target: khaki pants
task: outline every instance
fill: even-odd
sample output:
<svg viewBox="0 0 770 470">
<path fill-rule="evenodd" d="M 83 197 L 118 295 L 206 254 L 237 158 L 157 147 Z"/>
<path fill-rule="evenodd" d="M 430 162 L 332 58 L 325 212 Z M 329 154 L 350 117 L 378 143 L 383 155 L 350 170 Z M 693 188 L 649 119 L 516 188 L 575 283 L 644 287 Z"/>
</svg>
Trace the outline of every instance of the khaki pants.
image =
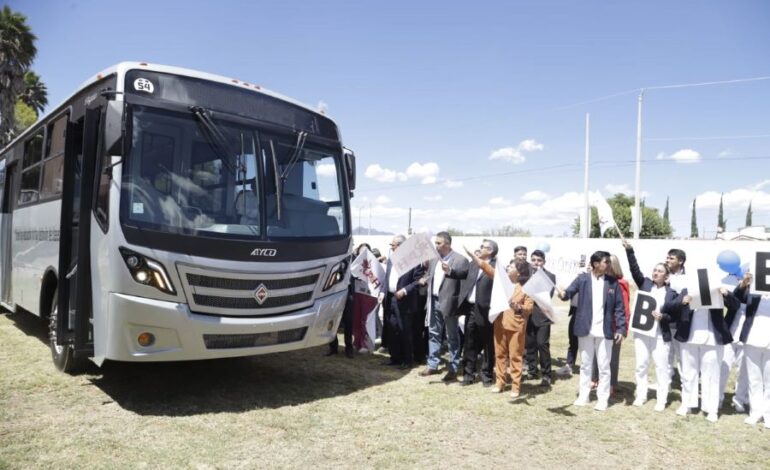
<svg viewBox="0 0 770 470">
<path fill-rule="evenodd" d="M 520 388 L 523 365 L 523 357 L 525 345 L 528 316 L 514 314 L 511 310 L 507 310 L 499 315 L 494 324 L 494 338 L 496 362 L 495 372 L 496 376 L 496 385 L 502 389 L 505 385 L 506 364 L 510 364 L 510 374 L 512 382 L 512 391 L 518 392 Z"/>
</svg>

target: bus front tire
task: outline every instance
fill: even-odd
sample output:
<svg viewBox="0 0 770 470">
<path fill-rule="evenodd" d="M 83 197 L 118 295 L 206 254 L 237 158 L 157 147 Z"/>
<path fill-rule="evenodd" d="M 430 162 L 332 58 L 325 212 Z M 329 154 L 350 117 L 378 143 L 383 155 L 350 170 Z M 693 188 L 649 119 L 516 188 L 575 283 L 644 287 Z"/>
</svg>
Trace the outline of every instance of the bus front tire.
<svg viewBox="0 0 770 470">
<path fill-rule="evenodd" d="M 49 314 L 49 346 L 51 350 L 53 363 L 58 370 L 70 374 L 77 372 L 82 369 L 83 360 L 75 357 L 72 344 L 64 344 L 62 345 L 56 344 L 56 338 L 57 336 L 56 329 L 58 314 L 58 289 L 54 293 Z"/>
</svg>

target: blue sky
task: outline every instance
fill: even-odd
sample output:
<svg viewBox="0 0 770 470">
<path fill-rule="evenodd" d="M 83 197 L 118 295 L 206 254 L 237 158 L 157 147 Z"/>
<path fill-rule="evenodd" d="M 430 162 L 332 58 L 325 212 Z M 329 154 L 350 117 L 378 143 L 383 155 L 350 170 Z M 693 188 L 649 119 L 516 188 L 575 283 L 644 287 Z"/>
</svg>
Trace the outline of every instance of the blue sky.
<svg viewBox="0 0 770 470">
<path fill-rule="evenodd" d="M 609 194 L 633 191 L 638 88 L 770 76 L 770 1 L 635 1 L 454 2 L 450 1 L 203 2 L 194 0 L 145 2 L 28 0 L 5 2 L 26 16 L 37 38 L 38 54 L 33 67 L 47 85 L 52 108 L 67 97 L 87 78 L 110 65 L 128 59 L 188 67 L 257 83 L 313 106 L 322 106 L 339 123 L 344 141 L 358 156 L 358 187 L 354 201 L 354 222 L 383 230 L 406 232 L 408 207 L 412 207 L 413 228 L 436 230 L 450 226 L 473 231 L 510 224 L 543 236 L 568 234 L 582 202 L 585 114 L 591 113 L 591 190 Z M 648 90 L 643 103 L 642 188 L 648 205 L 662 210 L 668 196 L 676 236 L 689 236 L 691 203 L 697 197 L 698 225 L 708 238 L 714 236 L 720 192 L 724 194 L 728 231 L 743 226 L 748 202 L 753 200 L 754 224 L 770 225 L 770 79 L 709 86 Z"/>
</svg>

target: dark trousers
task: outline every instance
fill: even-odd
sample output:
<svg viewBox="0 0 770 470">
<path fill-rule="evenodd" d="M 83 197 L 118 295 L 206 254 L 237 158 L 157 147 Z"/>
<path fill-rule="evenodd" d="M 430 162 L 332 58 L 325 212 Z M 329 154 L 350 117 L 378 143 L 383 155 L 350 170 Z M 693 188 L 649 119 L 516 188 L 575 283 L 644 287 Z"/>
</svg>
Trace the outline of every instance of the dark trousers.
<svg viewBox="0 0 770 470">
<path fill-rule="evenodd" d="M 527 325 L 526 336 L 526 357 L 528 372 L 530 374 L 536 374 L 538 367 L 538 357 L 543 378 L 551 376 L 550 332 L 551 325 L 547 324 L 540 326 L 536 326 L 531 318 Z"/>
<path fill-rule="evenodd" d="M 354 350 L 353 345 L 353 299 L 351 295 L 349 295 L 343 312 L 341 324 L 342 323 L 345 346 L 345 350 L 351 352 Z M 336 334 L 333 340 L 330 344 L 329 342 L 329 347 L 331 352 L 337 352 L 339 344 Z"/>
<path fill-rule="evenodd" d="M 385 299 L 386 303 L 385 315 L 390 326 L 388 341 L 388 346 L 392 362 L 401 364 L 412 365 L 414 361 L 413 350 L 413 319 L 411 314 L 407 308 L 403 309 L 399 308 L 398 302 L 394 295 L 388 294 Z"/>
<path fill-rule="evenodd" d="M 475 376 L 479 355 L 483 351 L 484 355 L 482 360 L 481 369 L 481 373 L 483 382 L 488 383 L 494 382 L 495 372 L 495 356 L 493 326 L 488 319 L 488 308 L 481 307 L 477 304 L 473 304 L 467 318 L 465 329 L 463 362 L 464 360 L 464 373 L 467 380 Z"/>
<path fill-rule="evenodd" d="M 577 307 L 571 306 L 569 312 L 570 318 L 568 326 L 568 330 L 569 344 L 566 361 L 569 366 L 574 366 L 576 362 L 578 346 L 578 340 L 574 333 L 574 329 L 576 318 L 575 312 Z"/>
<path fill-rule="evenodd" d="M 425 307 L 426 296 L 420 296 L 417 311 L 411 314 L 412 322 L 413 344 L 413 357 L 415 362 L 421 364 L 425 362 L 427 356 L 428 344 L 428 339 L 427 328 L 425 325 L 426 312 Z"/>
</svg>

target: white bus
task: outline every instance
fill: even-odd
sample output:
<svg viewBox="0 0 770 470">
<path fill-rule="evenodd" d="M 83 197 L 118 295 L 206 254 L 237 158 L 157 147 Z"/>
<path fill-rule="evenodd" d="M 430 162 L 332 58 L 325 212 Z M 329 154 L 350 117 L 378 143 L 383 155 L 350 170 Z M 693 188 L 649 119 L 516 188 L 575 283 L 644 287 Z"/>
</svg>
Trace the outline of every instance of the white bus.
<svg viewBox="0 0 770 470">
<path fill-rule="evenodd" d="M 73 372 L 88 358 L 100 366 L 105 361 L 179 361 L 253 355 L 306 348 L 328 343 L 334 338 L 346 300 L 351 239 L 350 200 L 355 184 L 355 156 L 342 146 L 337 125 L 326 116 L 292 100 L 249 83 L 186 69 L 142 63 L 120 63 L 87 80 L 71 97 L 0 151 L 0 304 L 8 310 L 24 310 L 48 320 L 53 361 L 59 370 Z"/>
</svg>

